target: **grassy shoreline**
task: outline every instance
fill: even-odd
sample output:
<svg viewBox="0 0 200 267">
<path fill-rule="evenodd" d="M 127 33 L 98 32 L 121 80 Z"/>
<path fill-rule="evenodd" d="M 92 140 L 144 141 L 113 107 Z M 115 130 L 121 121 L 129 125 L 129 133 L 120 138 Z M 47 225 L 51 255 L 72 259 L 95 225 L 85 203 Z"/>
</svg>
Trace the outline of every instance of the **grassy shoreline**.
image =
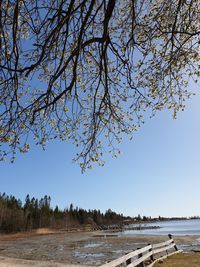
<svg viewBox="0 0 200 267">
<path fill-rule="evenodd" d="M 199 267 L 200 265 L 200 252 L 196 253 L 192 252 L 188 253 L 181 253 L 174 255 L 171 256 L 164 260 L 159 261 L 156 263 L 155 263 L 154 267 L 191 267 Z"/>
</svg>

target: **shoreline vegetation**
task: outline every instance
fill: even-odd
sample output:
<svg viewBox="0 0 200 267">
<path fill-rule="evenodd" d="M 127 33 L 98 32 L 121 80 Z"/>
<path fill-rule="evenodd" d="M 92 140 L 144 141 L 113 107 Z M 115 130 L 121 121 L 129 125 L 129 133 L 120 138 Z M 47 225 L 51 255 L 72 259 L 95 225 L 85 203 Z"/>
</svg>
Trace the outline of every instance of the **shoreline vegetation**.
<svg viewBox="0 0 200 267">
<path fill-rule="evenodd" d="M 157 261 L 159 262 L 155 263 L 154 267 L 175 267 L 179 266 L 184 267 L 199 267 L 200 263 L 200 253 L 181 253 L 179 254 L 178 254 L 171 256 L 168 258 L 162 261 Z"/>
<path fill-rule="evenodd" d="M 68 208 L 62 210 L 57 206 L 54 208 L 51 207 L 51 197 L 47 195 L 40 199 L 34 198 L 27 195 L 23 204 L 21 200 L 13 196 L 9 196 L 4 193 L 0 195 L 0 233 L 14 233 L 27 231 L 28 232 L 33 230 L 46 228 L 54 230 L 58 229 L 62 229 L 66 231 L 82 231 L 105 230 L 111 231 L 136 230 L 156 229 L 160 226 L 153 226 L 141 225 L 143 224 L 169 220 L 182 220 L 189 219 L 184 217 L 178 218 L 168 218 L 159 216 L 158 218 L 153 218 L 150 216 L 143 216 L 139 215 L 134 217 L 126 216 L 117 213 L 109 209 L 105 212 L 102 212 L 98 209 L 88 210 L 76 207 L 71 203 Z M 200 219 L 196 216 L 194 217 L 190 217 L 190 219 Z M 135 227 L 134 224 L 138 224 Z"/>
</svg>

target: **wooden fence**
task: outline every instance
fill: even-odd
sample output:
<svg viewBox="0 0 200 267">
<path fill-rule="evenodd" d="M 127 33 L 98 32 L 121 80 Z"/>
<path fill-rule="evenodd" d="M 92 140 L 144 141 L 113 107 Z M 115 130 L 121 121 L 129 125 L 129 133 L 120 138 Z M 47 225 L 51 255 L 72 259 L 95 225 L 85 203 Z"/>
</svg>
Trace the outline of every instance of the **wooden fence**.
<svg viewBox="0 0 200 267">
<path fill-rule="evenodd" d="M 142 267 L 146 266 L 151 267 L 153 266 L 155 262 L 159 260 L 167 257 L 172 255 L 176 253 L 182 252 L 182 250 L 178 250 L 178 249 L 172 237 L 170 234 L 168 235 L 170 239 L 164 242 L 152 245 L 150 244 L 142 248 L 140 248 L 125 255 L 117 259 L 103 265 L 100 266 L 103 267 L 114 267 L 121 266 L 136 267 L 134 266 Z M 171 252 L 172 249 L 175 249 L 175 251 Z M 165 255 L 162 255 L 164 251 Z"/>
</svg>

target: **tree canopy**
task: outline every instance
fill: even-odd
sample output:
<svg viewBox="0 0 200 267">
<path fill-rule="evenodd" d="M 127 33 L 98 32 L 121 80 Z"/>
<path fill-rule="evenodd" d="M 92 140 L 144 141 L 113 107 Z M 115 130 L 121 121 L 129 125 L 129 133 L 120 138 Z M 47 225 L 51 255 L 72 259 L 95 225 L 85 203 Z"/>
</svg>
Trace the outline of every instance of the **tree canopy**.
<svg viewBox="0 0 200 267">
<path fill-rule="evenodd" d="M 79 147 L 76 157 L 82 169 L 90 168 L 93 161 L 103 165 L 103 147 L 109 147 L 109 151 L 115 155 L 118 153 L 117 145 L 121 140 L 124 133 L 131 137 L 143 122 L 144 111 L 148 111 L 150 116 L 154 116 L 157 111 L 165 108 L 172 109 L 174 118 L 179 110 L 184 110 L 185 106 L 184 100 L 192 95 L 187 89 L 190 78 L 196 80 L 199 75 L 200 11 L 200 0 L 128 0 L 122 1 L 104 0 L 3 0 L 0 3 L 0 123 L 1 160 L 12 152 L 12 159 L 18 150 L 25 153 L 30 149 L 29 140 L 34 138 L 36 143 L 44 146 L 47 141 L 52 139 L 71 140 Z"/>
</svg>

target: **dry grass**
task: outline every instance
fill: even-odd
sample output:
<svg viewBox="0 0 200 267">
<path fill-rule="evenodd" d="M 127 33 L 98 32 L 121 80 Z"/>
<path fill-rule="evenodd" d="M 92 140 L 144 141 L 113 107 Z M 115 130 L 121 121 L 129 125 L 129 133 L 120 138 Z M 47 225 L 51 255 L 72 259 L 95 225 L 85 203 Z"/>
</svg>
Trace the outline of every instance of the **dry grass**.
<svg viewBox="0 0 200 267">
<path fill-rule="evenodd" d="M 46 235 L 62 233 L 61 231 L 47 228 L 38 228 L 40 229 L 32 230 L 33 231 L 20 232 L 12 234 L 0 234 L 0 241 L 8 241 L 15 240 L 23 238 L 28 238 L 34 236 Z"/>
<path fill-rule="evenodd" d="M 180 253 L 175 255 L 174 255 L 164 260 L 162 260 L 158 262 L 153 266 L 156 267 L 200 267 L 200 253 Z"/>
</svg>

